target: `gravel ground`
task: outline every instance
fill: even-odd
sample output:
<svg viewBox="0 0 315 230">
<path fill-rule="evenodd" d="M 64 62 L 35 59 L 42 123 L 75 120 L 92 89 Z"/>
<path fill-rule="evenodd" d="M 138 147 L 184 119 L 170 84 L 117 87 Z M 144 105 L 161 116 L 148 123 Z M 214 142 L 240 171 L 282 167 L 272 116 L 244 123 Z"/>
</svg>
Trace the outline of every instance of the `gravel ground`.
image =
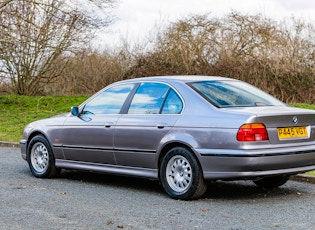
<svg viewBox="0 0 315 230">
<path fill-rule="evenodd" d="M 59 178 L 49 179 L 37 179 L 32 176 L 25 161 L 21 157 L 18 148 L 0 147 L 0 229 L 138 229 L 225 229 L 230 230 L 257 229 L 315 229 L 315 185 L 311 184 L 292 181 L 277 189 L 267 190 L 256 187 L 252 182 L 218 182 L 211 184 L 204 198 L 194 201 L 184 201 L 169 199 L 158 182 L 149 180 L 70 171 L 63 171 Z"/>
</svg>

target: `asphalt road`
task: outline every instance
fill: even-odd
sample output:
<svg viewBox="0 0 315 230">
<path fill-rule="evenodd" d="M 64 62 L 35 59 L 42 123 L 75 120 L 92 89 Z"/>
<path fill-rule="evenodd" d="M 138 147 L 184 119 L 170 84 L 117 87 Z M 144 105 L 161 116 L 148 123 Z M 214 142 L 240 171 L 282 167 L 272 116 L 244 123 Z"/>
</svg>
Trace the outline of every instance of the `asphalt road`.
<svg viewBox="0 0 315 230">
<path fill-rule="evenodd" d="M 25 161 L 20 156 L 19 149 L 0 147 L 0 229 L 138 229 L 217 229 L 237 230 L 250 229 L 293 229 L 315 229 L 315 185 L 305 183 L 290 181 L 284 186 L 271 190 L 265 190 L 257 187 L 250 182 L 218 182 L 211 184 L 204 198 L 196 201 L 183 201 L 170 199 L 164 192 L 158 182 L 141 179 L 68 171 L 63 172 L 60 177 L 53 179 L 37 179 L 32 176 Z"/>
</svg>

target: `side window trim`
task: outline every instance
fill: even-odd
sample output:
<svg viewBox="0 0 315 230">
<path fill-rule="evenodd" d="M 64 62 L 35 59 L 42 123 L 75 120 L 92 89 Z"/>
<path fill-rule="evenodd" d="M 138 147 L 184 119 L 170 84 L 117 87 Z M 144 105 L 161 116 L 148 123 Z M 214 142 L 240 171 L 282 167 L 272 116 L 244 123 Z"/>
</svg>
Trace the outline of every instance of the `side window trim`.
<svg viewBox="0 0 315 230">
<path fill-rule="evenodd" d="M 162 114 L 163 109 L 166 101 L 169 95 L 172 90 L 172 89 L 170 86 L 166 94 L 161 106 L 158 114 Z"/>
<path fill-rule="evenodd" d="M 141 83 L 136 83 L 134 87 L 129 94 L 124 103 L 121 109 L 119 114 L 128 114 L 128 110 L 132 101 L 133 98 L 138 88 L 140 87 Z"/>
</svg>

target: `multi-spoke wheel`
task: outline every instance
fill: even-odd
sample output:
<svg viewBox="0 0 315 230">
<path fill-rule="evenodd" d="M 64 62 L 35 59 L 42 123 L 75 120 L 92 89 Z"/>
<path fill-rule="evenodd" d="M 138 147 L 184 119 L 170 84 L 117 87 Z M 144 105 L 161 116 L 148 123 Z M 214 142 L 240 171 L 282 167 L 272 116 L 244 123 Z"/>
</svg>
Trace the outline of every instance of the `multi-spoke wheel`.
<svg viewBox="0 0 315 230">
<path fill-rule="evenodd" d="M 49 157 L 48 151 L 46 147 L 43 143 L 39 142 L 38 142 L 34 144 L 31 150 L 30 156 L 31 160 L 32 167 L 39 173 L 42 173 L 46 171 L 48 167 Z"/>
<path fill-rule="evenodd" d="M 206 191 L 207 187 L 204 181 L 200 166 L 197 160 L 192 153 L 192 152 L 185 148 L 181 147 L 175 147 L 168 152 L 163 159 L 160 168 L 160 179 L 163 186 L 165 190 L 172 198 L 179 199 L 195 199 L 201 197 Z"/>
<path fill-rule="evenodd" d="M 176 192 L 182 192 L 186 190 L 191 185 L 192 179 L 192 171 L 191 166 L 187 159 L 182 156 L 178 155 L 176 155 L 169 160 L 166 167 L 166 173 L 167 177 L 166 178 L 169 186 Z"/>
<path fill-rule="evenodd" d="M 59 173 L 59 169 L 55 167 L 55 161 L 49 142 L 43 136 L 39 135 L 33 138 L 30 142 L 28 146 L 27 156 L 27 160 L 31 171 L 34 176 L 43 178 L 46 177 L 50 177 L 54 176 Z"/>
</svg>

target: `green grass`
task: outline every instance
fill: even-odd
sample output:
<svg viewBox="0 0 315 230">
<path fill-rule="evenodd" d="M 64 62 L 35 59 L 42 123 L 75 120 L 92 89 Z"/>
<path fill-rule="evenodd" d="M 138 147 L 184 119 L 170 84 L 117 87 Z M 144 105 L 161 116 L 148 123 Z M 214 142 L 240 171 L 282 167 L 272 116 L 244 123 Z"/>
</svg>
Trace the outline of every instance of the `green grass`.
<svg viewBox="0 0 315 230">
<path fill-rule="evenodd" d="M 65 113 L 70 111 L 70 107 L 81 104 L 87 97 L 81 96 L 74 97 L 62 96 L 49 96 L 39 97 L 41 96 L 32 97 L 12 95 L 8 96 L 0 96 L 0 141 L 18 142 L 21 139 L 23 130 L 26 124 L 33 121 L 41 119 L 50 117 L 58 114 Z"/>
<path fill-rule="evenodd" d="M 311 176 L 315 176 L 315 171 L 311 171 L 306 173 L 304 173 Z"/>
<path fill-rule="evenodd" d="M 311 104 L 301 103 L 293 103 L 295 104 L 290 104 L 290 106 L 302 108 L 315 110 L 315 105 Z"/>
</svg>

